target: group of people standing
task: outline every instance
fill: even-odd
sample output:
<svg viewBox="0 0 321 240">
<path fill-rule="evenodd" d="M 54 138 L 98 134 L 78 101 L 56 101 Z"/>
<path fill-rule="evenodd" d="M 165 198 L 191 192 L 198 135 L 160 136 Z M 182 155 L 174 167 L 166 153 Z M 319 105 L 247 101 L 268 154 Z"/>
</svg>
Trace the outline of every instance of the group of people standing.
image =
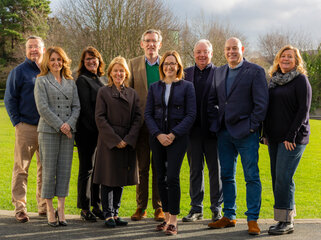
<svg viewBox="0 0 321 240">
<path fill-rule="evenodd" d="M 258 164 L 258 152 L 260 139 L 268 146 L 271 162 L 272 184 L 275 202 L 274 213 L 277 224 L 270 227 L 269 234 L 284 234 L 293 232 L 293 220 L 295 213 L 293 176 L 309 139 L 309 112 L 311 101 L 311 89 L 300 53 L 297 49 L 289 45 L 282 48 L 276 56 L 270 72 L 271 80 L 267 83 L 264 68 L 249 62 L 243 57 L 244 49 L 240 40 L 234 37 L 228 39 L 225 44 L 224 52 L 228 64 L 217 68 L 211 62 L 213 48 L 209 40 L 201 39 L 196 43 L 193 50 L 195 65 L 184 70 L 179 54 L 175 51 L 166 51 L 163 56 L 158 55 L 162 45 L 161 31 L 150 29 L 143 33 L 140 44 L 145 55 L 127 61 L 121 55 L 113 59 L 107 69 L 107 84 L 104 84 L 105 64 L 101 55 L 94 47 L 88 47 L 83 50 L 78 68 L 76 81 L 72 80 L 70 65 L 71 61 L 61 47 L 52 47 L 45 49 L 43 40 L 35 36 L 29 37 L 26 43 L 26 61 L 10 71 L 5 96 L 5 104 L 11 120 L 16 130 L 16 137 L 12 186 L 12 197 L 17 221 L 24 222 L 29 220 L 26 207 L 26 186 L 29 166 L 33 154 L 37 152 L 37 195 L 39 215 L 46 216 L 51 227 L 67 225 L 64 212 L 69 187 L 74 141 L 77 145 L 79 158 L 78 193 L 77 207 L 81 209 L 81 217 L 87 221 L 96 221 L 97 217 L 104 220 L 107 227 L 124 226 L 129 223 L 119 216 L 123 186 L 136 185 L 136 195 L 137 209 L 131 217 L 132 221 L 139 221 L 147 216 L 149 168 L 152 164 L 152 199 L 155 220 L 162 222 L 156 226 L 156 231 L 163 231 L 168 235 L 178 234 L 177 217 L 180 212 L 180 170 L 186 151 L 190 170 L 190 185 L 191 211 L 181 221 L 192 222 L 203 218 L 204 180 L 204 162 L 206 161 L 209 171 L 212 222 L 207 225 L 214 229 L 236 226 L 236 183 L 235 179 L 237 158 L 240 154 L 246 183 L 248 233 L 252 235 L 261 234 L 257 223 L 261 204 L 261 186 Z M 56 195 L 59 199 L 56 211 L 52 200 Z"/>
</svg>

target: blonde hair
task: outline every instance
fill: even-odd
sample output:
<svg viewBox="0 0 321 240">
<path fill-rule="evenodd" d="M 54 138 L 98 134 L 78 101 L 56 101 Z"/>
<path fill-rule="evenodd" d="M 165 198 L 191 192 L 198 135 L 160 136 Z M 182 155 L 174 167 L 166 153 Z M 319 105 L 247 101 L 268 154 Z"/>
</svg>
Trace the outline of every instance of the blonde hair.
<svg viewBox="0 0 321 240">
<path fill-rule="evenodd" d="M 47 75 L 50 70 L 49 69 L 48 65 L 52 54 L 55 53 L 59 54 L 61 57 L 63 62 L 63 66 L 61 70 L 61 74 L 64 78 L 69 79 L 73 79 L 71 70 L 70 69 L 71 61 L 63 49 L 59 47 L 53 46 L 54 47 L 49 47 L 46 51 L 44 55 L 43 60 L 40 67 L 40 74 L 37 76 L 42 76 Z"/>
<path fill-rule="evenodd" d="M 296 70 L 301 73 L 305 75 L 307 75 L 307 72 L 304 65 L 305 65 L 300 53 L 299 50 L 291 45 L 286 45 L 280 49 L 276 55 L 272 65 L 269 71 L 269 76 L 272 77 L 272 75 L 276 72 L 280 70 L 279 62 L 281 57 L 282 53 L 287 50 L 292 50 L 294 51 L 295 59 Z"/>
<path fill-rule="evenodd" d="M 108 76 L 107 86 L 111 86 L 113 85 L 113 81 L 111 75 L 112 69 L 116 63 L 120 65 L 125 69 L 126 75 L 124 82 L 124 84 L 127 88 L 129 85 L 128 80 L 130 77 L 130 73 L 129 68 L 127 64 L 126 59 L 120 56 L 117 56 L 111 61 L 107 69 L 107 78 Z"/>
<path fill-rule="evenodd" d="M 180 57 L 178 53 L 174 50 L 171 50 L 166 52 L 165 53 L 162 57 L 160 61 L 159 70 L 160 78 L 162 81 L 165 77 L 164 70 L 163 72 L 163 67 L 165 59 L 169 56 L 174 56 L 178 64 L 178 70 L 176 74 L 176 75 L 179 80 L 183 78 L 184 76 L 183 65 Z"/>
</svg>

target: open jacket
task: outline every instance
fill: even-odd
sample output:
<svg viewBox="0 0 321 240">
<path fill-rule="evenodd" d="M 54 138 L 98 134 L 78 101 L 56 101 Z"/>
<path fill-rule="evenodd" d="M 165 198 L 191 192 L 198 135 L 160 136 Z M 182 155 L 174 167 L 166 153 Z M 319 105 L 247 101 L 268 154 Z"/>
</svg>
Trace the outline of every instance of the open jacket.
<svg viewBox="0 0 321 240">
<path fill-rule="evenodd" d="M 267 82 L 265 77 L 265 73 L 263 68 L 257 65 L 244 60 L 243 64 L 231 87 L 228 97 L 226 94 L 226 80 L 229 66 L 227 64 L 216 69 L 212 89 L 209 97 L 208 110 L 210 121 L 210 132 L 218 132 L 222 126 L 222 122 L 233 137 L 237 139 L 242 139 L 250 134 L 250 130 L 257 131 L 265 118 L 268 106 L 268 93 Z"/>
<path fill-rule="evenodd" d="M 190 129 L 192 126 L 196 117 L 196 102 L 195 91 L 192 83 L 184 80 L 180 80 L 172 83 L 167 108 L 166 106 L 164 98 L 166 87 L 164 81 L 159 81 L 152 84 L 149 89 L 145 111 L 145 121 L 151 135 L 155 137 L 162 133 L 169 134 L 167 133 L 172 133 L 176 136 L 182 136 L 188 134 Z"/>
</svg>

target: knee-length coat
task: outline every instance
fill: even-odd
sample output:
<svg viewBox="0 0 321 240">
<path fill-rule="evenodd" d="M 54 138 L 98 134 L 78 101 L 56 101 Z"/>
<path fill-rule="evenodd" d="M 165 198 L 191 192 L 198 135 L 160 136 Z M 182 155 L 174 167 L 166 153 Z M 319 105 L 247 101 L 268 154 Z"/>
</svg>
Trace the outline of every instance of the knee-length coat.
<svg viewBox="0 0 321 240">
<path fill-rule="evenodd" d="M 106 86 L 99 89 L 96 102 L 95 119 L 99 134 L 98 138 L 95 167 L 94 172 L 94 183 L 101 184 L 108 186 L 119 186 L 134 185 L 138 183 L 138 164 L 136 158 L 136 154 L 135 147 L 142 121 L 141 112 L 139 106 L 139 101 L 138 96 L 134 89 L 127 87 L 122 87 L 122 91 L 118 91 L 115 85 L 110 86 Z M 116 147 L 123 139 L 128 145 L 124 148 L 120 149 Z"/>
</svg>

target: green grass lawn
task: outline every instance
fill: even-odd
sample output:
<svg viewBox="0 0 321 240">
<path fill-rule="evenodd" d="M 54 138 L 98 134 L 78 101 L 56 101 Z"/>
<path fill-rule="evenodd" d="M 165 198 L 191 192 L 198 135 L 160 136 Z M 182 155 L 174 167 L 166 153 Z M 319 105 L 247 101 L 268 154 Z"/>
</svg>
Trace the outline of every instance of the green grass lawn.
<svg viewBox="0 0 321 240">
<path fill-rule="evenodd" d="M 320 133 L 321 125 L 321 121 L 311 120 L 311 135 L 310 142 L 305 151 L 295 175 L 296 191 L 297 218 L 320 218 L 321 214 L 321 153 L 320 149 L 321 139 Z M 0 168 L 0 209 L 13 210 L 14 208 L 11 202 L 11 177 L 13 165 L 14 139 L 14 131 L 4 106 L 3 102 L 0 102 L 0 157 L 1 161 Z M 262 205 L 260 218 L 273 218 L 273 198 L 271 186 L 270 166 L 267 147 L 261 145 L 259 165 L 262 184 Z M 70 184 L 70 193 L 66 200 L 66 212 L 69 214 L 79 214 L 80 210 L 76 208 L 77 195 L 78 155 L 75 147 Z M 180 177 L 181 183 L 181 217 L 187 214 L 190 208 L 189 187 L 189 169 L 186 157 L 183 163 Z M 239 160 L 237 171 L 237 218 L 245 218 L 244 212 L 246 211 L 245 183 L 242 168 Z M 36 162 L 33 158 L 29 171 L 28 185 L 27 204 L 28 211 L 37 212 L 35 195 L 36 189 Z M 120 216 L 130 216 L 136 210 L 135 191 L 135 185 L 129 187 L 125 187 L 122 199 L 122 205 L 120 211 Z M 206 188 L 204 203 L 204 210 L 205 218 L 211 218 L 209 196 L 208 173 L 206 168 L 205 174 Z M 149 217 L 153 216 L 153 211 L 151 207 L 151 201 L 149 201 L 148 212 Z"/>
</svg>

